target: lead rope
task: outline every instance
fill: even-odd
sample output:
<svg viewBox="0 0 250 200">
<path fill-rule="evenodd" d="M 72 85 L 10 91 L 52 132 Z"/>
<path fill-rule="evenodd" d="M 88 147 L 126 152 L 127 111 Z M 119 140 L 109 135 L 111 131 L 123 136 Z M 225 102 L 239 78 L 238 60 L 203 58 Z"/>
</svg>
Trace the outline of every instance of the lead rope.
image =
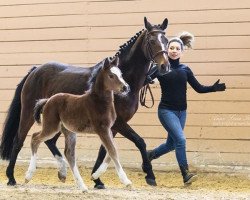
<svg viewBox="0 0 250 200">
<path fill-rule="evenodd" d="M 145 107 L 148 108 L 152 108 L 154 105 L 154 99 L 153 94 L 150 87 L 149 83 L 147 84 L 141 88 L 140 93 L 140 104 Z M 147 106 L 146 103 L 147 90 L 148 91 L 149 91 L 152 102 L 151 106 Z M 150 71 L 153 66 L 154 62 L 152 61 L 150 61 L 149 68 L 148 72 L 149 71 Z"/>
</svg>

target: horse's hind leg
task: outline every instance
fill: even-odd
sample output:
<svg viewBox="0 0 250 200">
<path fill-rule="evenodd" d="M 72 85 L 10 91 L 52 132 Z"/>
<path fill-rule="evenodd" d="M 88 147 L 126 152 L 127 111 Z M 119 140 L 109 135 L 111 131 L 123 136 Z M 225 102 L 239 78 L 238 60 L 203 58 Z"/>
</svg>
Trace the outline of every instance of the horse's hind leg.
<svg viewBox="0 0 250 200">
<path fill-rule="evenodd" d="M 64 128 L 63 132 L 65 136 L 65 156 L 68 161 L 69 164 L 71 169 L 74 176 L 74 178 L 79 188 L 84 192 L 88 190 L 87 186 L 85 185 L 81 176 L 79 172 L 78 168 L 76 164 L 75 152 L 76 138 L 76 134 L 69 131 Z"/>
<path fill-rule="evenodd" d="M 33 114 L 32 116 L 33 108 L 23 106 L 20 120 L 18 132 L 14 139 L 12 151 L 11 152 L 10 161 L 6 170 L 6 174 L 9 180 L 8 181 L 7 185 L 15 185 L 16 183 L 14 176 L 14 168 L 16 163 L 17 157 L 22 147 L 28 133 L 28 132 L 34 123 Z"/>
<path fill-rule="evenodd" d="M 48 147 L 56 159 L 58 164 L 58 178 L 63 182 L 65 182 L 67 174 L 67 164 L 65 160 L 60 152 L 56 146 L 56 143 L 61 134 L 61 132 L 60 132 L 56 134 L 52 139 L 45 141 L 45 143 Z"/>
<path fill-rule="evenodd" d="M 101 139 L 101 140 L 107 151 L 109 155 L 113 161 L 118 175 L 121 182 L 127 186 L 132 184 L 132 182 L 128 179 L 126 174 L 123 169 L 119 161 L 117 151 L 115 147 L 112 135 L 112 134 L 111 130 L 110 132 L 103 132 L 97 135 L 99 135 Z M 108 161 L 106 159 L 104 160 Z M 107 156 L 105 157 L 108 158 Z"/>
</svg>

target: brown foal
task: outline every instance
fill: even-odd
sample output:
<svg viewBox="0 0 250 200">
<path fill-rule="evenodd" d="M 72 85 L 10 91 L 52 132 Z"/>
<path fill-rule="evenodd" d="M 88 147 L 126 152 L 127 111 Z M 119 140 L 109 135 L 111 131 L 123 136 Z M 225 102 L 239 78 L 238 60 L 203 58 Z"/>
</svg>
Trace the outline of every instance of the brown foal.
<svg viewBox="0 0 250 200">
<path fill-rule="evenodd" d="M 75 153 L 75 141 L 76 133 L 93 132 L 98 134 L 108 153 L 102 164 L 96 172 L 92 176 L 93 179 L 97 179 L 101 174 L 105 172 L 110 161 L 112 159 L 121 182 L 126 185 L 131 185 L 131 181 L 127 177 L 123 170 L 118 158 L 117 151 L 115 147 L 111 130 L 116 118 L 116 114 L 114 106 L 114 93 L 120 93 L 125 96 L 129 91 L 129 87 L 122 77 L 121 71 L 118 67 L 118 57 L 116 57 L 112 60 L 106 59 L 105 60 L 102 66 L 93 72 L 91 81 L 92 83 L 91 89 L 82 95 L 76 95 L 65 93 L 59 93 L 47 99 L 42 99 L 37 102 L 34 111 L 34 117 L 37 122 L 41 124 L 40 116 L 41 112 L 43 117 L 42 130 L 32 135 L 31 146 L 32 154 L 29 167 L 25 177 L 26 182 L 30 181 L 36 169 L 36 157 L 38 148 L 40 143 L 52 138 L 60 131 L 64 132 L 65 140 L 65 156 L 68 161 L 78 187 L 83 191 L 87 191 L 87 188 L 83 181 L 76 164 Z"/>
</svg>

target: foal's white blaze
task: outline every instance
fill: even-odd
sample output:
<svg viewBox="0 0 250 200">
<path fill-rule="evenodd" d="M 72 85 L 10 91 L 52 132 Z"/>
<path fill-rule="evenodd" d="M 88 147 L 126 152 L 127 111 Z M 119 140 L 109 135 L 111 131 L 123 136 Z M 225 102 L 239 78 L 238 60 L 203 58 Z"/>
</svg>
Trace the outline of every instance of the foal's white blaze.
<svg viewBox="0 0 250 200">
<path fill-rule="evenodd" d="M 58 168 L 60 175 L 66 178 L 67 172 L 67 164 L 64 158 L 57 155 L 55 155 L 56 161 L 57 159 L 58 167 Z"/>
<path fill-rule="evenodd" d="M 125 85 L 127 85 L 127 84 L 124 80 L 122 76 L 122 74 L 119 68 L 117 67 L 112 67 L 110 70 L 112 73 L 116 75 L 121 82 Z"/>
<path fill-rule="evenodd" d="M 80 190 L 81 189 L 83 191 L 87 191 L 88 189 L 86 185 L 84 183 L 82 178 L 80 174 L 77 166 L 75 164 L 72 170 L 75 180 Z"/>
<path fill-rule="evenodd" d="M 36 161 L 37 155 L 35 154 L 34 153 L 31 157 L 31 158 L 28 170 L 26 173 L 26 174 L 25 178 L 26 182 L 30 181 L 36 169 Z"/>
</svg>

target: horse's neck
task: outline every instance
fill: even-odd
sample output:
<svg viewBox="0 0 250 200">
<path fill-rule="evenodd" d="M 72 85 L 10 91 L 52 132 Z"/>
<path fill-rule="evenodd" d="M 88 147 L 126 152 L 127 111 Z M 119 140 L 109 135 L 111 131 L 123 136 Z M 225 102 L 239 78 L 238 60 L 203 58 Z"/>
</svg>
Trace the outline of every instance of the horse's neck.
<svg viewBox="0 0 250 200">
<path fill-rule="evenodd" d="M 121 55 L 120 58 L 120 62 L 121 70 L 123 74 L 123 77 L 130 86 L 131 90 L 138 91 L 142 88 L 148 71 L 149 62 L 144 53 L 142 50 L 143 49 L 142 44 L 143 46 L 143 37 L 141 37 L 139 41 L 134 44 L 131 49 L 126 55 Z"/>
</svg>

